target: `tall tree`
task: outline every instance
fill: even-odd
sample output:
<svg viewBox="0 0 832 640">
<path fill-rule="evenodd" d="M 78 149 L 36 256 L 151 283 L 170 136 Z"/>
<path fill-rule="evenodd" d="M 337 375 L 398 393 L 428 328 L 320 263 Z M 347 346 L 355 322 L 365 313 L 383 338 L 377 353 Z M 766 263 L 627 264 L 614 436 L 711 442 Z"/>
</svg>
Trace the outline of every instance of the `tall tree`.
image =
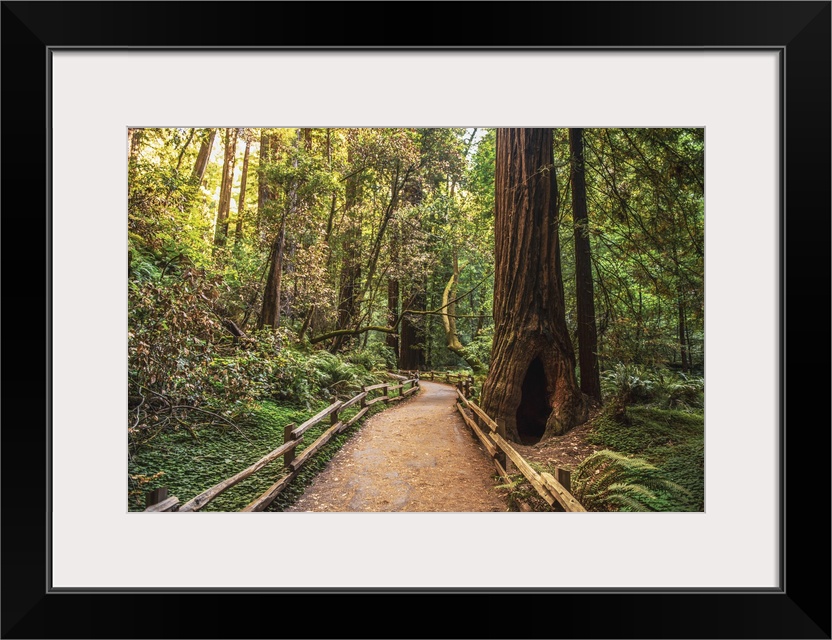
<svg viewBox="0 0 832 640">
<path fill-rule="evenodd" d="M 482 406 L 512 440 L 529 442 L 564 433 L 587 418 L 587 408 L 575 375 L 575 359 L 565 320 L 565 309 L 558 267 L 557 200 L 551 129 L 515 129 L 497 130 L 495 177 L 495 251 L 494 314 L 495 328 L 489 374 L 484 384 Z"/>
<path fill-rule="evenodd" d="M 239 196 L 238 203 L 237 221 L 235 231 L 235 244 L 239 242 L 242 238 L 243 220 L 245 209 L 245 205 L 247 178 L 251 140 L 250 136 L 246 134 L 245 143 L 245 147 Z"/>
<path fill-rule="evenodd" d="M 228 220 L 230 208 L 231 193 L 236 155 L 237 129 L 226 129 L 225 144 L 225 151 L 220 192 L 216 222 L 214 242 L 216 246 L 224 246 L 226 241 L 228 229 Z"/>
<path fill-rule="evenodd" d="M 594 401 L 600 403 L 601 399 L 600 377 L 597 354 L 598 349 L 593 286 L 591 251 L 589 233 L 583 146 L 583 128 L 569 128 L 569 136 L 571 159 L 571 170 L 575 255 L 575 273 L 578 331 L 578 349 L 581 391 Z"/>
<path fill-rule="evenodd" d="M 344 207 L 346 222 L 346 227 L 343 237 L 343 262 L 340 274 L 338 294 L 338 308 L 336 322 L 336 330 L 342 331 L 350 328 L 359 311 L 357 298 L 359 282 L 361 277 L 361 251 L 362 237 L 361 221 L 354 216 L 354 209 L 356 205 L 359 191 L 359 181 L 358 172 L 353 169 L 353 155 L 352 150 L 348 148 L 347 163 L 351 173 L 346 178 Z M 333 352 L 338 351 L 347 339 L 346 335 L 341 334 L 335 337 L 332 347 Z"/>
<path fill-rule="evenodd" d="M 128 160 L 135 160 L 142 143 L 143 132 L 143 128 L 128 128 Z"/>
<path fill-rule="evenodd" d="M 193 181 L 197 186 L 201 184 L 210 159 L 211 152 L 217 132 L 217 130 L 212 128 L 207 130 L 207 134 L 202 140 L 195 165 L 193 171 L 192 177 Z"/>
<path fill-rule="evenodd" d="M 295 172 L 291 177 L 288 184 L 286 202 L 282 212 L 279 229 L 272 243 L 270 255 L 267 280 L 264 291 L 262 308 L 258 328 L 268 327 L 276 329 L 280 326 L 281 296 L 284 254 L 286 237 L 286 217 L 296 212 L 298 201 L 298 177 Z M 297 129 L 294 143 L 294 153 L 292 157 L 292 166 L 296 171 L 298 166 L 297 151 L 301 130 Z"/>
<path fill-rule="evenodd" d="M 391 240 L 390 253 L 391 269 L 395 271 L 388 278 L 387 286 L 388 300 L 387 320 L 388 326 L 394 329 L 394 332 L 388 333 L 385 339 L 387 346 L 391 348 L 397 355 L 399 351 L 398 313 L 400 288 L 398 275 L 399 245 L 399 236 L 398 229 L 394 229 Z"/>
</svg>

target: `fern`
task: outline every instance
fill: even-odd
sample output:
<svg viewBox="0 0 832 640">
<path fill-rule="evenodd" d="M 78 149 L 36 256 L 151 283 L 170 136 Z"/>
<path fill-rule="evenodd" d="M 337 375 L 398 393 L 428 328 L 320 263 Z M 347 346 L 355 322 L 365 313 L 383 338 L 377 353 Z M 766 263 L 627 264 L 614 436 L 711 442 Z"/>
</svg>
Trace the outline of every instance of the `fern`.
<svg viewBox="0 0 832 640">
<path fill-rule="evenodd" d="M 658 468 L 642 458 L 628 456 L 609 450 L 602 450 L 586 458 L 578 467 L 572 478 L 573 493 L 578 501 L 589 511 L 648 511 L 673 510 L 665 508 L 675 503 L 679 503 L 691 494 L 683 487 L 668 480 L 661 475 Z"/>
</svg>

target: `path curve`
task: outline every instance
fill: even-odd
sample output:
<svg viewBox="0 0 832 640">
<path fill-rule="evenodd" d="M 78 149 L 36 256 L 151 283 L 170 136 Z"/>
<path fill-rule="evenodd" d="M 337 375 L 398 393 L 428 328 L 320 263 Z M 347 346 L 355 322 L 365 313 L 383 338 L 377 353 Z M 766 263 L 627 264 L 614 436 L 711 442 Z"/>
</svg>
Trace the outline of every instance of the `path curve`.
<svg viewBox="0 0 832 640">
<path fill-rule="evenodd" d="M 460 417 L 455 407 L 456 394 L 454 387 L 422 380 L 420 391 L 412 397 L 369 418 L 356 434 L 342 448 L 288 511 L 301 512 L 474 512 L 507 511 L 506 503 L 495 488 L 493 463 Z"/>
</svg>

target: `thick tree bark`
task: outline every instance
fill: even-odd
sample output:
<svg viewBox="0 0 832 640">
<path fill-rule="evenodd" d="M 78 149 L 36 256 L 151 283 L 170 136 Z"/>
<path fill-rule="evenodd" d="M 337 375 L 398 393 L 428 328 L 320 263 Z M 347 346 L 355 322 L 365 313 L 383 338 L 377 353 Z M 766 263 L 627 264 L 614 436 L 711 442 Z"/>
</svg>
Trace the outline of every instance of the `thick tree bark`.
<svg viewBox="0 0 832 640">
<path fill-rule="evenodd" d="M 596 402 L 601 403 L 600 375 L 597 356 L 598 350 L 592 274 L 591 250 L 589 236 L 583 144 L 583 128 L 569 128 L 569 134 L 571 157 L 571 166 L 575 252 L 577 318 L 578 328 L 578 349 L 581 391 Z"/>
<path fill-rule="evenodd" d="M 238 203 L 237 219 L 235 233 L 235 244 L 239 242 L 242 238 L 243 223 L 243 219 L 245 212 L 245 199 L 250 150 L 251 142 L 247 136 L 246 141 L 242 171 L 241 182 Z"/>
<path fill-rule="evenodd" d="M 217 129 L 209 129 L 206 137 L 202 140 L 192 175 L 192 180 L 197 186 L 201 185 L 205 172 L 207 168 L 215 138 L 217 133 Z"/>
<path fill-rule="evenodd" d="M 217 216 L 216 220 L 214 244 L 218 246 L 225 246 L 228 230 L 228 221 L 235 160 L 236 156 L 237 129 L 227 129 L 226 134 L 224 162 Z"/>
<path fill-rule="evenodd" d="M 587 407 L 575 377 L 575 359 L 565 320 L 565 310 L 558 268 L 557 195 L 553 162 L 553 138 L 551 129 L 497 129 L 496 145 L 495 186 L 495 264 L 494 309 L 495 331 L 489 374 L 483 388 L 483 408 L 512 440 L 530 442 L 565 433 L 587 418 Z"/>
</svg>

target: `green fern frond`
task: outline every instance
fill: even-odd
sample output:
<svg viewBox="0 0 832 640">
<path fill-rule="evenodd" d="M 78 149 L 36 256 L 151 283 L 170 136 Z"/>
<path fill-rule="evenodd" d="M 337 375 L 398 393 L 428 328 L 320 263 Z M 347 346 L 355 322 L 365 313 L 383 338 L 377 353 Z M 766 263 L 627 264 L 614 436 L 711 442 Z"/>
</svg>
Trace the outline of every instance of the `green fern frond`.
<svg viewBox="0 0 832 640">
<path fill-rule="evenodd" d="M 580 464 L 573 475 L 573 494 L 589 510 L 615 510 L 656 511 L 662 506 L 663 496 L 674 498 L 690 494 L 685 488 L 661 476 L 657 467 L 642 458 L 630 457 L 620 453 L 608 450 L 602 450 L 591 455 Z"/>
</svg>

